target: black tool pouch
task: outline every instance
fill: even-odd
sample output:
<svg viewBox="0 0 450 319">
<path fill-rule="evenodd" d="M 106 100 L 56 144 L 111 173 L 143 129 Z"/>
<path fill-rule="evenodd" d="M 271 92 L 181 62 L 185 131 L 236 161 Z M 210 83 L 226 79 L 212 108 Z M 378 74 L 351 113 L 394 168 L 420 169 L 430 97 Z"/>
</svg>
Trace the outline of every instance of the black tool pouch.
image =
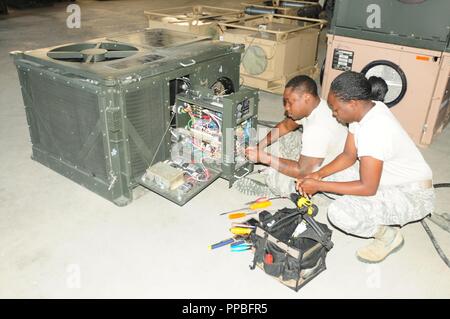
<svg viewBox="0 0 450 319">
<path fill-rule="evenodd" d="M 253 269 L 257 266 L 262 269 L 269 275 L 274 277 L 287 286 L 297 291 L 321 272 L 326 269 L 325 260 L 327 252 L 332 248 L 331 235 L 332 231 L 325 225 L 317 222 L 302 209 L 288 209 L 286 208 L 278 211 L 267 220 L 261 221 L 256 227 L 255 232 L 252 233 L 251 238 L 255 248 L 255 253 L 252 268 Z M 299 223 L 303 223 L 307 229 L 294 238 L 292 236 Z"/>
</svg>

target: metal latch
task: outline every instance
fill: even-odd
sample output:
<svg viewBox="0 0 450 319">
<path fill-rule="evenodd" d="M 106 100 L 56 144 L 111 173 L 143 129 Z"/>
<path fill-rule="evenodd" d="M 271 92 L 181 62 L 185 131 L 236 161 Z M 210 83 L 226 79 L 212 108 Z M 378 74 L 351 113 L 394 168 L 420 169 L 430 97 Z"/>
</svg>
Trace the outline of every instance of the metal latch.
<svg viewBox="0 0 450 319">
<path fill-rule="evenodd" d="M 250 170 L 246 167 L 243 168 L 243 169 L 245 172 L 241 175 L 234 175 L 234 178 L 239 179 L 240 179 L 246 176 L 250 173 Z"/>
<path fill-rule="evenodd" d="M 186 64 L 182 62 L 178 63 L 182 66 L 185 67 L 191 66 L 197 63 L 196 62 L 194 59 L 189 60 L 192 62 Z"/>
</svg>

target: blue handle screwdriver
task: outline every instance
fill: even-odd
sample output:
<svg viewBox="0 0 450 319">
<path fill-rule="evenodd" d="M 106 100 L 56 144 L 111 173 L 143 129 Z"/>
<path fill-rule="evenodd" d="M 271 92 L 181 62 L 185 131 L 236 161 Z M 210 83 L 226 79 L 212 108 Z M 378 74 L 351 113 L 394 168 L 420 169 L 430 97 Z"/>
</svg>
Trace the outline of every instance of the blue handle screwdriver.
<svg viewBox="0 0 450 319">
<path fill-rule="evenodd" d="M 231 252 L 240 252 L 250 250 L 252 248 L 252 244 L 244 242 L 236 245 L 232 245 L 231 248 Z"/>
<path fill-rule="evenodd" d="M 235 240 L 234 238 L 231 238 L 224 240 L 214 244 L 210 245 L 209 248 L 210 250 L 222 247 L 223 246 L 225 246 L 234 242 Z"/>
</svg>

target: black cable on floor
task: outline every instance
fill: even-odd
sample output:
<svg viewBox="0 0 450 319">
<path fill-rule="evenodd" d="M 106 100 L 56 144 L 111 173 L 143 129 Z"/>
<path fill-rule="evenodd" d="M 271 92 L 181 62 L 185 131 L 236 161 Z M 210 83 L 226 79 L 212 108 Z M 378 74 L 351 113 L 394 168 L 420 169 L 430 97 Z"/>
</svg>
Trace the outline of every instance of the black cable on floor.
<svg viewBox="0 0 450 319">
<path fill-rule="evenodd" d="M 450 183 L 436 183 L 438 184 L 433 184 L 433 187 L 436 188 L 441 188 L 450 187 Z"/>
<path fill-rule="evenodd" d="M 437 252 L 446 265 L 450 268 L 450 262 L 438 243 L 433 234 L 431 230 L 425 221 L 426 220 L 422 220 L 421 223 L 424 228 Z"/>
<path fill-rule="evenodd" d="M 445 231 L 450 232 L 450 221 L 448 215 L 449 214 L 444 214 L 440 215 L 436 214 L 432 214 L 430 217 L 430 220 Z M 450 183 L 438 183 L 433 185 L 434 188 L 446 188 L 450 187 Z"/>
</svg>

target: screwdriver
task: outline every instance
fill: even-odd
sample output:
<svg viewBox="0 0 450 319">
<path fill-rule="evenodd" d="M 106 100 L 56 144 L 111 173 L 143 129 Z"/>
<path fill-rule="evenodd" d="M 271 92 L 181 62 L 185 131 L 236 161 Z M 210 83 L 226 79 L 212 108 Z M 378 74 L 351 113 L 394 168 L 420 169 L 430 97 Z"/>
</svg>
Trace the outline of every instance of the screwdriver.
<svg viewBox="0 0 450 319">
<path fill-rule="evenodd" d="M 233 227 L 234 228 L 230 228 L 230 232 L 236 235 L 249 235 L 252 231 L 253 230 L 249 228 Z"/>
<path fill-rule="evenodd" d="M 236 212 L 243 210 L 255 210 L 268 207 L 272 205 L 272 202 L 270 201 L 263 201 L 261 202 L 255 202 L 248 207 L 248 208 L 246 207 L 222 213 L 219 215 L 224 215 Z"/>
<path fill-rule="evenodd" d="M 236 212 L 238 213 L 233 213 L 228 215 L 228 218 L 231 219 L 236 219 L 244 217 L 249 215 L 256 214 L 258 213 L 256 212 L 248 212 L 250 213 L 244 212 Z"/>
<path fill-rule="evenodd" d="M 284 199 L 288 198 L 284 196 L 270 197 L 270 198 L 266 196 L 265 197 L 261 197 L 256 199 L 256 200 L 249 202 L 245 203 L 245 205 L 250 205 L 255 203 L 259 203 L 269 201 L 280 199 Z"/>
<path fill-rule="evenodd" d="M 245 240 L 241 240 L 237 241 L 233 242 L 235 243 L 231 243 L 230 247 L 234 247 L 239 246 L 245 244 L 246 244 Z"/>
<path fill-rule="evenodd" d="M 234 242 L 235 242 L 235 240 L 234 238 L 230 238 L 225 240 L 224 240 L 215 244 L 209 246 L 209 248 L 210 250 L 215 249 L 220 247 L 225 246 Z"/>
<path fill-rule="evenodd" d="M 230 247 L 231 252 L 241 252 L 250 250 L 252 248 L 252 244 L 243 244 L 239 245 Z"/>
<path fill-rule="evenodd" d="M 234 227 L 250 228 L 254 229 L 255 228 L 257 227 L 255 226 L 254 226 L 244 223 L 237 223 L 233 222 L 231 226 Z"/>
</svg>

